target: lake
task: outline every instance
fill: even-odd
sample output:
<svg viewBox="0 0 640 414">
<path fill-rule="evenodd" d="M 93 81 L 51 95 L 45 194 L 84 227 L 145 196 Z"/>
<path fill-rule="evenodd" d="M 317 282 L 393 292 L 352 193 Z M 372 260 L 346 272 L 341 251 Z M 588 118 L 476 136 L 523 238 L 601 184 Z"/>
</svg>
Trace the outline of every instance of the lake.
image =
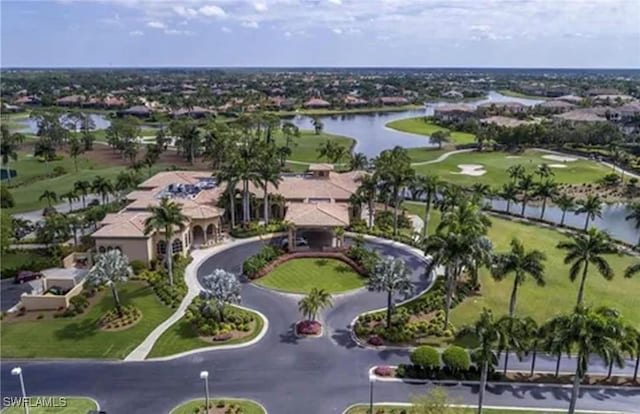
<svg viewBox="0 0 640 414">
<path fill-rule="evenodd" d="M 22 133 L 32 134 L 36 134 L 38 129 L 37 120 L 30 118 L 20 119 L 15 122 L 24 126 L 18 131 Z M 89 113 L 88 116 L 93 120 L 95 127 L 93 130 L 100 130 L 108 128 L 110 126 L 110 122 L 105 116 L 101 114 Z M 67 115 L 61 115 L 59 118 L 61 123 L 64 125 L 69 121 Z"/>
</svg>

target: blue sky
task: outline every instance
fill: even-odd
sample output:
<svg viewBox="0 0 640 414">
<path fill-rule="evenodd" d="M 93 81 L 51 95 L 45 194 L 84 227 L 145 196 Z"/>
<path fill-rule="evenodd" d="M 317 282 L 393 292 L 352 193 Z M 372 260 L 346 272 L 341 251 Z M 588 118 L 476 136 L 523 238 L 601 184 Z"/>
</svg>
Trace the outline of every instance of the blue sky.
<svg viewBox="0 0 640 414">
<path fill-rule="evenodd" d="M 2 66 L 338 66 L 502 67 L 640 67 L 640 0 L 183 0 L 1 0 L 1 49 Z"/>
</svg>

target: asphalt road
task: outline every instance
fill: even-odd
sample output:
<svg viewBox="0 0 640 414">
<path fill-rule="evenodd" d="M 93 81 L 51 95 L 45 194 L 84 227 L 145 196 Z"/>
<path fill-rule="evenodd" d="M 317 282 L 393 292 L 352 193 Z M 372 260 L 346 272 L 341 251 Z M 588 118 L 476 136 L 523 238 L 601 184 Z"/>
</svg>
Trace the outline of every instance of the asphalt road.
<svg viewBox="0 0 640 414">
<path fill-rule="evenodd" d="M 19 284 L 13 284 L 13 278 L 8 279 L 4 279 L 0 281 L 0 310 L 5 311 L 14 306 L 20 299 L 21 293 L 27 293 L 31 291 L 36 283 L 41 285 L 42 281 L 36 281 Z"/>
<path fill-rule="evenodd" d="M 322 315 L 327 332 L 319 339 L 297 339 L 293 333 L 293 325 L 299 318 L 295 297 L 257 287 L 244 281 L 242 296 L 244 305 L 260 311 L 269 318 L 269 330 L 263 339 L 255 345 L 239 349 L 205 352 L 167 361 L 126 362 L 120 361 L 2 361 L 0 390 L 3 396 L 14 396 L 19 394 L 19 382 L 9 374 L 14 365 L 22 366 L 28 395 L 84 395 L 94 397 L 108 413 L 166 413 L 174 406 L 189 399 L 202 397 L 202 384 L 198 373 L 206 368 L 210 373 L 211 394 L 217 397 L 236 397 L 253 399 L 263 404 L 271 414 L 290 413 L 341 413 L 348 405 L 369 400 L 368 368 L 378 364 L 395 364 L 408 362 L 409 351 L 360 349 L 351 341 L 348 326 L 351 320 L 363 311 L 385 306 L 384 295 L 363 290 L 334 298 L 335 306 Z M 543 386 L 491 385 L 487 389 L 486 403 L 490 405 L 567 408 L 570 389 Z M 640 388 L 625 390 L 583 390 L 578 403 L 578 409 L 618 410 L 628 412 L 640 412 Z M 258 251 L 262 243 L 256 242 L 227 250 L 207 260 L 199 270 L 199 278 L 217 268 L 222 268 L 238 273 L 245 257 Z M 425 392 L 429 386 L 379 382 L 375 384 L 374 400 L 406 402 L 412 395 Z M 412 276 L 416 292 L 429 285 L 429 280 L 425 277 L 423 260 L 396 248 L 380 245 L 370 245 L 384 253 L 403 258 L 413 271 Z M 452 396 L 467 403 L 476 403 L 478 387 L 457 385 L 446 388 Z M 552 371 L 555 367 L 555 359 L 539 356 L 537 368 Z M 590 371 L 606 372 L 606 368 L 598 361 L 593 361 Z M 562 370 L 573 370 L 575 360 L 563 359 Z M 511 367 L 528 367 L 528 363 L 512 359 Z M 624 369 L 630 372 L 633 366 Z"/>
</svg>

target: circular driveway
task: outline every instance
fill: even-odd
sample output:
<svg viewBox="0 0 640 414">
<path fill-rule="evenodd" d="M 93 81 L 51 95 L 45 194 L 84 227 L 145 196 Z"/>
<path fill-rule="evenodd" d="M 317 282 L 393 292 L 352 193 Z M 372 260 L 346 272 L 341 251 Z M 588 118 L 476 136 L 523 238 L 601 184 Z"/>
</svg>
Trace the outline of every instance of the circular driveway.
<svg viewBox="0 0 640 414">
<path fill-rule="evenodd" d="M 296 297 L 257 287 L 243 279 L 242 294 L 243 305 L 261 311 L 269 320 L 269 328 L 262 341 L 244 348 L 203 352 L 165 361 L 126 362 L 122 361 L 3 361 L 1 372 L 1 390 L 3 396 L 19 396 L 19 382 L 9 374 L 15 364 L 23 367 L 27 391 L 31 395 L 87 395 L 99 401 L 102 408 L 110 413 L 165 413 L 179 403 L 201 396 L 202 385 L 198 375 L 201 370 L 209 370 L 212 396 L 247 398 L 261 402 L 271 414 L 304 413 L 312 414 L 341 413 L 348 405 L 368 400 L 368 370 L 372 365 L 405 363 L 408 359 L 409 350 L 379 350 L 358 348 L 351 340 L 349 324 L 358 314 L 368 310 L 385 307 L 385 295 L 361 290 L 335 297 L 334 306 L 322 314 L 326 329 L 322 338 L 297 338 L 293 333 L 293 323 L 299 319 Z M 553 387 L 506 384 L 489 386 L 485 402 L 490 405 L 518 405 L 546 407 L 566 407 L 570 390 Z M 632 410 L 640 404 L 640 390 L 586 390 L 581 397 L 578 408 Z M 264 242 L 252 242 L 225 250 L 205 260 L 198 270 L 198 278 L 220 267 L 239 275 L 243 260 L 259 251 Z M 403 259 L 411 272 L 416 293 L 427 287 L 430 279 L 424 276 L 424 260 L 400 245 L 369 242 L 366 247 Z M 425 392 L 428 386 L 399 383 L 380 383 L 375 386 L 375 401 L 407 401 L 412 394 Z M 452 397 L 473 404 L 477 398 L 477 387 L 460 385 L 447 388 Z M 553 366 L 554 360 L 539 356 L 538 365 L 543 369 L 547 363 Z M 563 361 L 563 368 L 571 369 L 573 361 Z"/>
</svg>

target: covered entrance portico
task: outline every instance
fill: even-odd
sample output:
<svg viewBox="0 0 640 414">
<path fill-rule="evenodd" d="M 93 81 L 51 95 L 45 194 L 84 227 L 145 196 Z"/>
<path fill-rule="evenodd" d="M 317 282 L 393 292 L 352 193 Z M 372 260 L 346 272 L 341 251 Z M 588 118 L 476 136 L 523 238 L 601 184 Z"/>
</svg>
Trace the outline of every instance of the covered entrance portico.
<svg viewBox="0 0 640 414">
<path fill-rule="evenodd" d="M 343 244 L 343 228 L 349 225 L 349 210 L 347 204 L 337 203 L 289 203 L 284 220 L 290 224 L 288 234 L 288 245 L 290 251 L 311 250 L 331 251 L 341 249 Z"/>
</svg>

